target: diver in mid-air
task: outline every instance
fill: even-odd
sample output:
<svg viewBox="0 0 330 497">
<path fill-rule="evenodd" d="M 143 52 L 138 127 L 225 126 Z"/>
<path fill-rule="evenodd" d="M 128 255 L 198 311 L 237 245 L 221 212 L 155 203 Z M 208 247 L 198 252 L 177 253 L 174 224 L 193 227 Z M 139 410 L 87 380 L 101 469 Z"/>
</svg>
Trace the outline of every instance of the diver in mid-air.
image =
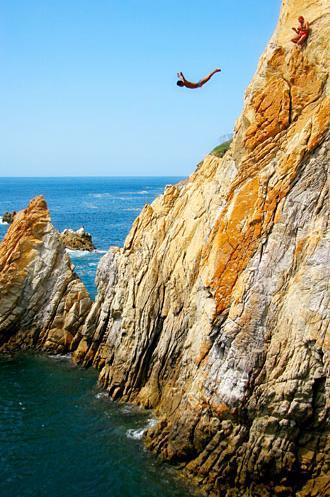
<svg viewBox="0 0 330 497">
<path fill-rule="evenodd" d="M 191 82 L 187 80 L 184 76 L 182 72 L 177 73 L 178 78 L 177 85 L 181 87 L 185 87 L 191 89 L 195 89 L 200 88 L 205 84 L 211 79 L 213 75 L 221 71 L 220 67 L 215 69 L 215 70 L 210 73 L 205 77 L 198 82 L 196 83 Z"/>
</svg>

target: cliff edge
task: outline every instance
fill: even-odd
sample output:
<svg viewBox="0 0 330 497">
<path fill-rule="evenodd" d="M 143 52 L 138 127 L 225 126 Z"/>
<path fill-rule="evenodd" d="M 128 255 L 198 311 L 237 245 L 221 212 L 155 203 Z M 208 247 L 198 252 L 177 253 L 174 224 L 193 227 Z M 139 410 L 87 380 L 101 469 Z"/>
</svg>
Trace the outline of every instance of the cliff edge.
<svg viewBox="0 0 330 497">
<path fill-rule="evenodd" d="M 222 159 L 209 155 L 187 182 L 166 188 L 163 195 L 145 207 L 134 223 L 123 248 L 110 251 L 101 262 L 98 271 L 99 294 L 77 339 L 79 344 L 74 356 L 75 361 L 100 368 L 100 380 L 113 398 L 131 401 L 156 409 L 161 421 L 147 433 L 146 442 L 150 448 L 177 463 L 201 485 L 221 496 L 286 496 L 329 495 L 329 376 L 328 291 L 329 245 L 327 237 L 327 179 L 329 156 L 329 9 L 327 2 L 288 0 L 282 2 L 279 23 L 259 63 L 257 71 L 247 91 L 243 111 L 237 124 L 231 148 Z M 299 14 L 311 23 L 311 32 L 307 44 L 300 49 L 290 42 Z"/>
</svg>

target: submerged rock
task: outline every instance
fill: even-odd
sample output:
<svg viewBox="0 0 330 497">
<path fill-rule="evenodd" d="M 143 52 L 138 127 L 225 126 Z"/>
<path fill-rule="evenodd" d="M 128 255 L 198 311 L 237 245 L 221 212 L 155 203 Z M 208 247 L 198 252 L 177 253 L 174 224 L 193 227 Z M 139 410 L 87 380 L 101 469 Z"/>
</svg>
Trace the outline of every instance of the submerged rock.
<svg viewBox="0 0 330 497">
<path fill-rule="evenodd" d="M 45 200 L 40 196 L 31 201 L 28 208 L 16 214 L 15 218 L 0 246 L 0 352 L 17 348 L 35 348 L 60 353 L 69 351 L 73 338 L 80 328 L 91 306 L 91 302 L 87 290 L 74 272 L 70 260 L 56 231 L 51 224 Z"/>
<path fill-rule="evenodd" d="M 96 249 L 93 243 L 91 234 L 89 234 L 83 227 L 75 231 L 70 229 L 65 229 L 61 234 L 60 232 L 60 237 L 66 247 L 73 250 L 81 250 L 92 251 Z"/>
</svg>

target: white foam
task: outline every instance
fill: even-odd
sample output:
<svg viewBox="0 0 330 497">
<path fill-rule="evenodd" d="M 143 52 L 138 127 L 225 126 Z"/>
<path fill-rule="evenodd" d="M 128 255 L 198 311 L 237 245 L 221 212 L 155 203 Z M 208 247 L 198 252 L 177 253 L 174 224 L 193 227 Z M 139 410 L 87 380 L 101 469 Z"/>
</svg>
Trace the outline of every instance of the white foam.
<svg viewBox="0 0 330 497">
<path fill-rule="evenodd" d="M 92 196 L 94 198 L 108 198 L 112 197 L 112 194 L 108 193 L 93 193 L 88 195 Z"/>
<path fill-rule="evenodd" d="M 95 397 L 97 399 L 109 398 L 109 394 L 106 392 L 100 392 L 96 394 Z"/>
<path fill-rule="evenodd" d="M 0 217 L 0 225 L 7 225 L 10 223 L 4 222 L 3 221 L 2 219 L 3 219 L 1 215 Z"/>
<path fill-rule="evenodd" d="M 136 440 L 140 440 L 144 437 L 143 436 L 147 429 L 151 428 L 157 424 L 157 420 L 154 418 L 150 418 L 147 423 L 145 427 L 140 428 L 136 429 L 130 429 L 126 431 L 126 436 L 129 438 Z"/>
<path fill-rule="evenodd" d="M 142 429 L 128 429 L 126 433 L 127 437 L 136 440 L 141 440 L 146 430 L 145 428 L 140 428 Z"/>
<path fill-rule="evenodd" d="M 120 194 L 131 195 L 141 195 L 150 194 L 152 193 L 146 190 L 141 190 L 139 191 L 127 191 L 119 192 Z"/>
<path fill-rule="evenodd" d="M 65 354 L 49 354 L 48 357 L 52 359 L 59 360 L 66 360 L 71 358 L 71 354 L 69 353 Z"/>
<path fill-rule="evenodd" d="M 91 254 L 91 252 L 86 250 L 75 250 L 66 248 L 66 252 L 71 256 L 78 258 L 84 257 L 90 254 Z"/>
<path fill-rule="evenodd" d="M 89 209 L 98 209 L 98 206 L 90 202 L 84 202 L 84 206 Z"/>
</svg>

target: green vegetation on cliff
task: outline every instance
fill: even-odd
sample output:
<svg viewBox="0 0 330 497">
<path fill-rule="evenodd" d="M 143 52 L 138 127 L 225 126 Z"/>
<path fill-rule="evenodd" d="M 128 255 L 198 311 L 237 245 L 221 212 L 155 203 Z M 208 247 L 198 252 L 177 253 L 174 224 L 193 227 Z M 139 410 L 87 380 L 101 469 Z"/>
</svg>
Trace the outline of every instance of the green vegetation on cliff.
<svg viewBox="0 0 330 497">
<path fill-rule="evenodd" d="M 232 142 L 232 139 L 231 139 L 222 143 L 213 149 L 210 153 L 210 155 L 213 155 L 217 157 L 222 157 L 229 148 Z"/>
</svg>

